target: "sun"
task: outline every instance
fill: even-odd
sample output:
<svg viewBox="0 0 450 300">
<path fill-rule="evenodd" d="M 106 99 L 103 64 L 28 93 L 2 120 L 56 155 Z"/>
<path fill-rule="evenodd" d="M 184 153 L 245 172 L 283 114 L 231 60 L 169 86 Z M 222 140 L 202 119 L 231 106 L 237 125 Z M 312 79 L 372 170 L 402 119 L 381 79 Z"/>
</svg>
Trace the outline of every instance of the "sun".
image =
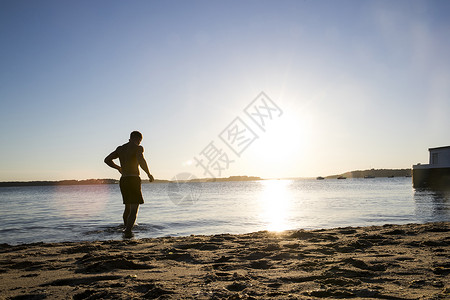
<svg viewBox="0 0 450 300">
<path fill-rule="evenodd" d="M 303 125 L 302 121 L 285 114 L 280 119 L 273 122 L 266 132 L 262 132 L 257 140 L 251 148 L 251 152 L 252 159 L 264 164 L 264 166 L 268 168 L 275 167 L 281 167 L 285 168 L 304 155 L 304 148 L 307 142 L 307 133 L 308 127 Z"/>
</svg>

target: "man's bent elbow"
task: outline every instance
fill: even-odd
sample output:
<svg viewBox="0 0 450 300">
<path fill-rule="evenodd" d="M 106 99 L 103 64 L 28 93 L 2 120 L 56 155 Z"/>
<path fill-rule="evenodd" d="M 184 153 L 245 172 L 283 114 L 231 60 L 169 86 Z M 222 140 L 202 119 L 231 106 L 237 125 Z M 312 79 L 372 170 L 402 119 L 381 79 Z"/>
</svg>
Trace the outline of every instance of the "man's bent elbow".
<svg viewBox="0 0 450 300">
<path fill-rule="evenodd" d="M 104 163 L 108 165 L 108 166 L 112 166 L 110 165 L 114 162 L 113 161 L 109 156 L 104 159 Z"/>
</svg>

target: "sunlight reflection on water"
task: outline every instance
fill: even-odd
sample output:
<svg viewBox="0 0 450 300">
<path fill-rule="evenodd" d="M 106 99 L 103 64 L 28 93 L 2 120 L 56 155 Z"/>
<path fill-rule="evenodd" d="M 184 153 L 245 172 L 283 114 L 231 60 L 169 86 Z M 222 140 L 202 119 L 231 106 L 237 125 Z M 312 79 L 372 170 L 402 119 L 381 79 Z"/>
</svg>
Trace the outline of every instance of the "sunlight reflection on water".
<svg viewBox="0 0 450 300">
<path fill-rule="evenodd" d="M 289 225 L 287 221 L 287 217 L 292 205 L 292 194 L 288 187 L 291 183 L 291 181 L 285 180 L 269 180 L 265 181 L 260 181 L 263 187 L 260 195 L 259 196 L 259 200 L 261 211 L 260 217 L 267 222 L 267 230 L 272 231 L 282 231 L 288 229 Z"/>
</svg>

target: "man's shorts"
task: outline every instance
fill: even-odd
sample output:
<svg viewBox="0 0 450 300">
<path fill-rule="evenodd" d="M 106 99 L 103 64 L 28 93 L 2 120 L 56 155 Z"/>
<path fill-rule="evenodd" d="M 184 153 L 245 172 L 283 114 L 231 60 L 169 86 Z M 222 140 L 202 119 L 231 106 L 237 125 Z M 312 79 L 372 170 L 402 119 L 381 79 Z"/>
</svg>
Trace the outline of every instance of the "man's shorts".
<svg viewBox="0 0 450 300">
<path fill-rule="evenodd" d="M 123 204 L 143 204 L 144 202 L 141 191 L 141 181 L 140 177 L 136 176 L 125 176 L 120 178 L 120 188 L 123 200 Z"/>
</svg>

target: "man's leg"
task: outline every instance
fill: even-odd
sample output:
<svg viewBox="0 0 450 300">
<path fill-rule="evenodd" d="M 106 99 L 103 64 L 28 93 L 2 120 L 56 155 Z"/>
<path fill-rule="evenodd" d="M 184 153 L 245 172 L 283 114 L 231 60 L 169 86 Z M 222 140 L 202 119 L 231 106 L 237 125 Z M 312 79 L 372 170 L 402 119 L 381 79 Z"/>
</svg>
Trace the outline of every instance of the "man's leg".
<svg viewBox="0 0 450 300">
<path fill-rule="evenodd" d="M 129 212 L 128 217 L 126 221 L 126 226 L 125 233 L 131 233 L 131 231 L 135 223 L 137 216 L 139 208 L 139 204 L 127 204 L 128 207 L 129 205 Z"/>
<path fill-rule="evenodd" d="M 127 221 L 130 213 L 131 207 L 130 209 L 130 204 L 125 204 L 125 210 L 124 208 L 123 219 L 125 229 L 127 225 Z"/>
</svg>

